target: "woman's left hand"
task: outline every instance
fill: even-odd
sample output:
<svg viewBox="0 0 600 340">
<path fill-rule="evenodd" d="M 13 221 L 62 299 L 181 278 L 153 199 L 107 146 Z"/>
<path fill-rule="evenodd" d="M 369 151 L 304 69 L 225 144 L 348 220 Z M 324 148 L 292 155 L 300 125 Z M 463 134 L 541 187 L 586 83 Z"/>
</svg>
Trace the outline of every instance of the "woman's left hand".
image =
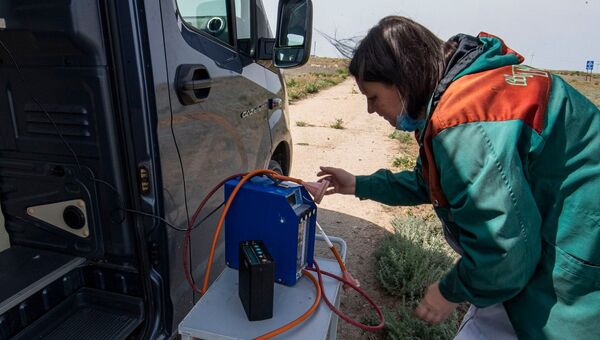
<svg viewBox="0 0 600 340">
<path fill-rule="evenodd" d="M 439 289 L 439 282 L 436 282 L 427 288 L 424 296 L 421 302 L 415 311 L 415 315 L 419 318 L 429 323 L 434 324 L 440 323 L 447 319 L 450 314 L 455 310 L 458 305 L 457 303 L 450 302 L 443 297 Z"/>
</svg>

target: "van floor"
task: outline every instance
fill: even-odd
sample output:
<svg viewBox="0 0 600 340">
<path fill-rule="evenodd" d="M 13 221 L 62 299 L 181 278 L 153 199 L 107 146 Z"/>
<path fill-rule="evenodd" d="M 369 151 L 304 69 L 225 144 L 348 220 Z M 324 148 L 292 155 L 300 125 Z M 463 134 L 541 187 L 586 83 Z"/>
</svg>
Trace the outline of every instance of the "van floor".
<svg viewBox="0 0 600 340">
<path fill-rule="evenodd" d="M 0 318 L 0 340 L 11 339 L 58 339 L 62 340 L 77 339 L 126 339 L 143 320 L 143 302 L 141 298 L 86 287 L 82 287 L 82 268 L 86 259 L 59 253 L 19 246 L 14 246 L 0 253 Z M 23 325 L 15 328 L 15 324 Z"/>
<path fill-rule="evenodd" d="M 143 301 L 139 298 L 88 288 L 83 288 L 71 296 L 13 338 L 15 340 L 43 339 L 50 340 L 107 339 L 126 339 L 143 320 Z"/>
<path fill-rule="evenodd" d="M 0 252 L 0 291 L 0 316 L 4 313 L 55 280 L 61 277 L 85 262 L 85 259 L 42 250 L 17 246 L 15 246 Z"/>
</svg>

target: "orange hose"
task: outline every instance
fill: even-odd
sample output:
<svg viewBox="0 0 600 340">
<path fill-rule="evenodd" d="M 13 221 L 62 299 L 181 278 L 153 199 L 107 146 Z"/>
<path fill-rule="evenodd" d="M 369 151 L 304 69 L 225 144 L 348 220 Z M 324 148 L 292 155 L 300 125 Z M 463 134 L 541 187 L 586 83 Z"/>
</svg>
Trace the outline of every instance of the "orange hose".
<svg viewBox="0 0 600 340">
<path fill-rule="evenodd" d="M 335 246 L 334 246 L 330 248 L 334 255 L 340 267 L 342 273 L 346 272 L 347 270 L 344 263 Z"/>
<path fill-rule="evenodd" d="M 192 275 L 190 272 L 188 260 L 189 242 L 190 244 L 191 233 L 196 220 L 201 211 L 210 198 L 213 196 L 216 191 L 228 181 L 234 178 L 243 176 L 246 174 L 244 173 L 230 176 L 223 180 L 208 193 L 197 208 L 188 224 L 185 234 L 184 240 L 182 261 L 184 269 L 185 276 L 188 283 L 193 290 L 202 295 L 201 289 L 197 287 L 193 280 Z"/>
<path fill-rule="evenodd" d="M 283 181 L 289 181 L 294 182 L 298 184 L 302 184 L 303 182 L 302 180 L 295 178 L 287 176 L 279 175 L 274 175 L 273 177 Z"/>
<path fill-rule="evenodd" d="M 243 185 L 251 178 L 258 175 L 268 174 L 277 179 L 285 181 L 291 181 L 302 185 L 302 181 L 298 179 L 286 176 L 282 176 L 271 170 L 260 169 L 252 171 L 243 176 L 235 187 L 225 205 L 218 222 L 217 226 L 213 235 L 209 257 L 207 261 L 201 294 L 204 295 L 208 288 L 208 284 L 216 247 L 217 241 L 225 219 L 225 217 L 236 195 Z M 296 326 L 308 318 L 317 308 L 321 299 L 321 288 L 315 277 L 307 271 L 303 269 L 303 273 L 309 277 L 315 286 L 317 292 L 315 300 L 312 306 L 302 315 L 293 321 L 275 330 L 269 332 L 257 338 L 261 340 L 270 338 L 280 334 Z M 341 264 L 342 266 L 341 258 L 337 255 Z"/>
<path fill-rule="evenodd" d="M 205 274 L 201 294 L 203 295 L 208 288 L 209 278 L 217 242 L 226 215 L 231 204 L 237 193 L 245 182 L 255 176 L 263 174 L 268 174 L 278 179 L 286 181 L 292 181 L 301 184 L 301 180 L 294 178 L 280 175 L 274 171 L 265 169 L 258 169 L 250 172 L 243 176 L 232 192 L 224 207 L 217 225 L 212 241 L 209 256 L 206 267 Z"/>
<path fill-rule="evenodd" d="M 306 270 L 303 270 L 303 274 L 309 277 L 315 286 L 316 292 L 316 296 L 315 300 L 313 304 L 306 312 L 296 319 L 289 323 L 279 328 L 269 332 L 256 338 L 256 340 L 262 340 L 269 339 L 282 333 L 285 332 L 298 325 L 308 318 L 317 308 L 320 302 L 322 292 L 319 284 L 316 278 Z"/>
<path fill-rule="evenodd" d="M 224 207 L 219 219 L 215 232 L 214 232 L 210 250 L 209 257 L 207 261 L 203 283 L 201 290 L 202 295 L 207 291 L 212 264 L 217 243 L 219 235 L 227 213 L 237 193 L 245 182 L 251 178 L 257 175 L 264 174 L 269 174 L 273 176 L 278 175 L 274 171 L 262 169 L 252 171 L 242 177 L 232 192 Z"/>
</svg>

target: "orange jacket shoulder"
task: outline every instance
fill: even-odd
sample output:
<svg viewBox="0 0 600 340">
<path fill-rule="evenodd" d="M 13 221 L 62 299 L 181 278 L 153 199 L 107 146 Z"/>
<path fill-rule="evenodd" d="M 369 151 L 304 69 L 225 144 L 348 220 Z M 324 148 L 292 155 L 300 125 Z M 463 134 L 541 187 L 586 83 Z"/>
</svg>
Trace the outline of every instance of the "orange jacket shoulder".
<svg viewBox="0 0 600 340">
<path fill-rule="evenodd" d="M 434 112 L 431 119 L 433 137 L 445 129 L 462 124 L 472 122 L 484 122 L 514 120 L 521 120 L 539 133 L 543 128 L 551 81 L 551 75 L 547 72 L 522 65 L 510 65 L 494 69 L 464 76 L 453 82 L 443 95 Z"/>
</svg>

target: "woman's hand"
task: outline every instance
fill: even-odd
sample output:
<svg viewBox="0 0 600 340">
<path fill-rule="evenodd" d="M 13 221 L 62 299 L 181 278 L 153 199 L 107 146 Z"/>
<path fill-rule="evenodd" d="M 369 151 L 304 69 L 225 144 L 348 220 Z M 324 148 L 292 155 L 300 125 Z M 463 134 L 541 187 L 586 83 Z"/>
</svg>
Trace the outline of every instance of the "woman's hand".
<svg viewBox="0 0 600 340">
<path fill-rule="evenodd" d="M 439 289 L 439 282 L 436 282 L 428 287 L 421 302 L 415 311 L 415 315 L 419 318 L 429 323 L 434 324 L 440 323 L 447 319 L 450 314 L 455 310 L 458 305 L 457 303 L 450 302 L 443 297 Z"/>
<path fill-rule="evenodd" d="M 356 180 L 355 176 L 348 172 L 344 170 L 339 168 L 327 167 L 320 167 L 321 171 L 317 173 L 317 176 L 325 176 L 318 181 L 320 182 L 327 179 L 330 183 L 329 188 L 324 194 L 328 195 L 336 193 L 342 194 L 353 195 L 355 194 L 355 184 Z"/>
</svg>

